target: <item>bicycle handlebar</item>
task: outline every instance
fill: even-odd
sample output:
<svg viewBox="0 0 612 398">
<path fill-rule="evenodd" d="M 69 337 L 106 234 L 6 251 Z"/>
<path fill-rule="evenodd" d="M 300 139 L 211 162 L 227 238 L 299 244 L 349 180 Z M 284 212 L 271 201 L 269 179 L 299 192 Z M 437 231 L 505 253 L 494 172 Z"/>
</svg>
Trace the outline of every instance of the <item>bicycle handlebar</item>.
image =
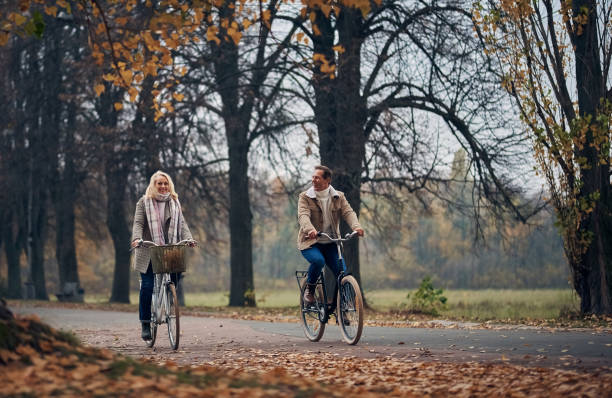
<svg viewBox="0 0 612 398">
<path fill-rule="evenodd" d="M 152 241 L 148 241 L 140 239 L 138 240 L 138 244 L 136 247 L 132 247 L 132 249 L 137 248 L 145 247 L 146 248 L 156 246 L 165 246 L 163 245 L 159 245 Z M 189 246 L 193 242 L 193 246 L 198 245 L 196 241 L 192 239 L 187 239 L 170 245 L 177 246 L 177 245 L 184 246 Z"/>
<path fill-rule="evenodd" d="M 357 231 L 353 231 L 352 233 L 347 233 L 344 238 L 332 238 L 331 236 L 324 232 L 317 232 L 317 236 L 320 237 L 325 237 L 329 239 L 330 241 L 335 242 L 345 242 L 350 240 L 355 237 L 358 233 Z"/>
</svg>

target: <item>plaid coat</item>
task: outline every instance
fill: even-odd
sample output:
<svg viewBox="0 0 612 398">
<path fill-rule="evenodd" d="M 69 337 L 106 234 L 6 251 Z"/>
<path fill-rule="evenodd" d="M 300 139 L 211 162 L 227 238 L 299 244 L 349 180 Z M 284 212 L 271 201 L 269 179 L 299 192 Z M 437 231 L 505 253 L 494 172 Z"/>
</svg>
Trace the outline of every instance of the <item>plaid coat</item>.
<svg viewBox="0 0 612 398">
<path fill-rule="evenodd" d="M 131 242 L 137 239 L 152 240 L 152 236 L 149 227 L 145 209 L 144 198 L 143 196 L 137 203 L 135 212 Z M 142 273 L 146 273 L 150 260 L 149 248 L 137 248 L 133 250 L 132 261 L 132 268 L 137 271 Z M 193 239 L 190 231 L 182 216 L 183 221 L 180 227 L 180 233 L 179 240 L 189 239 Z M 164 223 L 164 232 L 167 236 L 170 222 L 170 211 L 169 206 L 165 206 Z"/>
<path fill-rule="evenodd" d="M 313 239 L 309 239 L 306 234 L 313 230 L 321 231 L 323 227 L 323 215 L 322 210 L 318 201 L 313 186 L 306 191 L 301 193 L 298 200 L 298 222 L 300 227 L 298 233 L 297 244 L 299 250 L 304 250 L 312 246 L 317 242 L 317 238 Z M 332 227 L 333 227 L 338 237 L 340 235 L 339 225 L 341 217 L 354 230 L 361 227 L 355 212 L 353 210 L 342 192 L 336 190 L 330 186 Z"/>
</svg>

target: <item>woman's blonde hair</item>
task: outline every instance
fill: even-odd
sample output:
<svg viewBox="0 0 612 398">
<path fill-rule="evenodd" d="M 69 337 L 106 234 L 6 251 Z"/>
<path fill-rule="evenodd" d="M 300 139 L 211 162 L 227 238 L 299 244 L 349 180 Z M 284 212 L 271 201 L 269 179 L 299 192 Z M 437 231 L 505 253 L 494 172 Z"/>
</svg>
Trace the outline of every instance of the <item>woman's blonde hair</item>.
<svg viewBox="0 0 612 398">
<path fill-rule="evenodd" d="M 169 186 L 170 196 L 174 199 L 178 199 L 178 195 L 175 191 L 174 183 L 171 177 L 166 173 L 162 171 L 157 171 L 150 177 L 150 182 L 145 192 L 145 196 L 149 198 L 155 198 L 155 196 L 158 192 L 155 184 L 156 180 L 160 177 L 164 177 L 169 181 Z"/>
</svg>

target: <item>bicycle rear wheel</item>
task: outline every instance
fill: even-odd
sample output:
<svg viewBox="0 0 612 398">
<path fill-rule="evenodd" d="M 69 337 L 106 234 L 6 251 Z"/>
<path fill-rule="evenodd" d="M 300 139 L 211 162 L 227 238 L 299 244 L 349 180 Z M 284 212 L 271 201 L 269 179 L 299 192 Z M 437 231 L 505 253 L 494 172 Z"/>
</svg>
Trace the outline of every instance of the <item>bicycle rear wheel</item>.
<svg viewBox="0 0 612 398">
<path fill-rule="evenodd" d="M 170 345 L 173 350 L 177 350 L 179 345 L 180 332 L 179 311 L 179 306 L 176 292 L 174 284 L 168 284 L 166 291 L 168 308 L 167 306 L 167 315 L 168 332 L 170 343 Z"/>
<path fill-rule="evenodd" d="M 353 276 L 347 275 L 341 281 L 341 285 L 338 290 L 337 311 L 339 319 L 338 319 L 342 335 L 346 343 L 353 345 L 357 343 L 361 336 L 363 328 L 363 300 L 361 290 L 356 280 Z"/>
<path fill-rule="evenodd" d="M 315 290 L 315 302 L 311 304 L 306 303 L 303 298 L 306 286 L 306 282 L 304 280 L 300 292 L 300 318 L 305 335 L 310 341 L 317 342 L 322 338 L 325 328 L 325 323 L 321 321 L 323 314 L 324 316 L 325 303 L 322 286 L 317 283 Z"/>
</svg>

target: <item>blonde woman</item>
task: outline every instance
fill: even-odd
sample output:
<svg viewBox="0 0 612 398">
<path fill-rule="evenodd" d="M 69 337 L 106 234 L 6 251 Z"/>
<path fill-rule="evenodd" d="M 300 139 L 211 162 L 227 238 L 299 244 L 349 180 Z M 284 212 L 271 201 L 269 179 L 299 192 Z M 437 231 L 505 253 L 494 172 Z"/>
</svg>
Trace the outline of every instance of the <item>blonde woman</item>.
<svg viewBox="0 0 612 398">
<path fill-rule="evenodd" d="M 141 276 L 141 283 L 139 299 L 139 317 L 142 328 L 142 337 L 145 341 L 151 339 L 150 321 L 151 317 L 151 305 L 154 280 L 150 258 L 149 249 L 137 247 L 139 240 L 148 240 L 160 244 L 169 244 L 176 243 L 182 240 L 192 240 L 192 235 L 184 219 L 172 179 L 169 175 L 161 171 L 157 171 L 152 175 L 144 196 L 137 202 L 133 226 L 132 245 L 135 249 L 132 266 Z M 171 274 L 172 281 L 178 287 L 178 274 Z"/>
</svg>

